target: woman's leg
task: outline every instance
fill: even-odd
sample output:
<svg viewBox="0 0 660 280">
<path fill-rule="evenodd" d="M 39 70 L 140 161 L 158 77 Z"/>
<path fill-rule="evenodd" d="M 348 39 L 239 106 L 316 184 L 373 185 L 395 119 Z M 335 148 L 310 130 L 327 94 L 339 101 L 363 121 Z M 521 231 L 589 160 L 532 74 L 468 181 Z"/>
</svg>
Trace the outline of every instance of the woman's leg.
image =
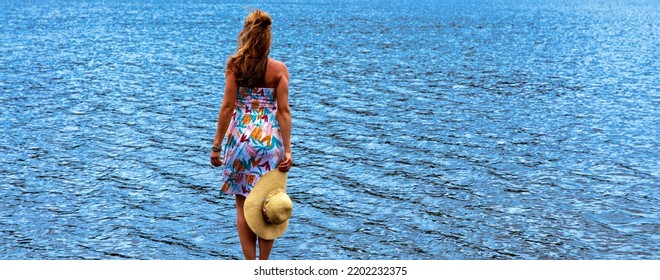
<svg viewBox="0 0 660 280">
<path fill-rule="evenodd" d="M 237 222 L 237 226 L 239 238 L 245 259 L 250 260 L 254 260 L 256 257 L 256 241 L 257 237 L 249 227 L 245 219 L 243 209 L 243 205 L 246 198 L 240 195 L 236 195 Z"/>
<path fill-rule="evenodd" d="M 267 260 L 269 257 L 272 248 L 274 244 L 274 240 L 263 240 L 265 239 L 258 238 L 259 244 L 259 259 L 262 260 Z"/>
</svg>

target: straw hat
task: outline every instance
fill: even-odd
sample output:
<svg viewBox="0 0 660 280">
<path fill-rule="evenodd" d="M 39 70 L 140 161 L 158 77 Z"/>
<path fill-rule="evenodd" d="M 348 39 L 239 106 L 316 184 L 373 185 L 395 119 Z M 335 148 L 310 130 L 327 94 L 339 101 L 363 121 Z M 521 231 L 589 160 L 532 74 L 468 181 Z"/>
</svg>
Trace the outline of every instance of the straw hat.
<svg viewBox="0 0 660 280">
<path fill-rule="evenodd" d="M 273 170 L 262 176 L 251 191 L 244 203 L 244 215 L 248 225 L 256 235 L 265 240 L 272 240 L 281 236 L 286 231 L 292 211 L 293 207 L 292 201 L 286 193 L 286 185 L 287 173 L 277 170 Z"/>
</svg>

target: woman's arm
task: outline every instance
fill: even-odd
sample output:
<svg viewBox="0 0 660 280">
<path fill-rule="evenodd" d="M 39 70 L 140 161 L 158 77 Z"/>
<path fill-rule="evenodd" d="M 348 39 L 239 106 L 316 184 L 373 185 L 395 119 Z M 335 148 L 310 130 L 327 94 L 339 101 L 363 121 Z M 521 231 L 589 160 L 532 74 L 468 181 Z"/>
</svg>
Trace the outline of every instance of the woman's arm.
<svg viewBox="0 0 660 280">
<path fill-rule="evenodd" d="M 228 70 L 225 72 L 226 80 L 223 101 L 218 114 L 218 118 L 216 132 L 213 144 L 213 147 L 221 148 L 222 142 L 228 128 L 235 106 L 237 95 L 238 87 L 235 74 L 234 72 Z M 211 164 L 216 167 L 222 164 L 219 151 L 211 151 Z"/>
<path fill-rule="evenodd" d="M 281 67 L 281 75 L 276 90 L 277 106 L 278 106 L 276 118 L 279 124 L 285 151 L 284 157 L 278 166 L 278 169 L 287 173 L 293 164 L 291 148 L 291 122 L 290 109 L 288 101 L 288 95 L 289 73 L 287 67 L 282 62 Z"/>
</svg>

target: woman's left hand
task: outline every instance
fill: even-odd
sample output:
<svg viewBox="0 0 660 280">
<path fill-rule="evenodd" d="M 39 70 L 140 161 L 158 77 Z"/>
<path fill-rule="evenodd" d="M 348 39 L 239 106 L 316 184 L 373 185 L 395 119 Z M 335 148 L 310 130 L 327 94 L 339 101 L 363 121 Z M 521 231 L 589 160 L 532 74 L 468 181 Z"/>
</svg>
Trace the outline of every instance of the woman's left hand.
<svg viewBox="0 0 660 280">
<path fill-rule="evenodd" d="M 278 165 L 278 169 L 283 172 L 288 172 L 292 166 L 293 164 L 292 156 L 291 152 L 286 152 L 283 159 L 282 159 Z"/>
<path fill-rule="evenodd" d="M 222 161 L 220 157 L 220 152 L 216 152 L 212 151 L 210 157 L 211 163 L 214 167 L 218 167 L 222 165 Z"/>
</svg>

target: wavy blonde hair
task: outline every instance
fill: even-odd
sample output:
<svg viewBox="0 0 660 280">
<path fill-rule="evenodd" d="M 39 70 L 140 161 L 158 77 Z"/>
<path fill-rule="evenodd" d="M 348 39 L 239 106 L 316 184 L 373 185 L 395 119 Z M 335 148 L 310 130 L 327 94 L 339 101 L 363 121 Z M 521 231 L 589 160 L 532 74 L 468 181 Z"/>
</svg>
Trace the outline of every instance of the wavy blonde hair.
<svg viewBox="0 0 660 280">
<path fill-rule="evenodd" d="M 230 58 L 227 71 L 233 71 L 236 75 L 239 86 L 244 86 L 253 87 L 263 83 L 269 56 L 270 48 L 272 41 L 271 26 L 272 22 L 268 13 L 260 10 L 255 10 L 246 17 L 242 31 L 238 35 L 238 50 Z"/>
</svg>

